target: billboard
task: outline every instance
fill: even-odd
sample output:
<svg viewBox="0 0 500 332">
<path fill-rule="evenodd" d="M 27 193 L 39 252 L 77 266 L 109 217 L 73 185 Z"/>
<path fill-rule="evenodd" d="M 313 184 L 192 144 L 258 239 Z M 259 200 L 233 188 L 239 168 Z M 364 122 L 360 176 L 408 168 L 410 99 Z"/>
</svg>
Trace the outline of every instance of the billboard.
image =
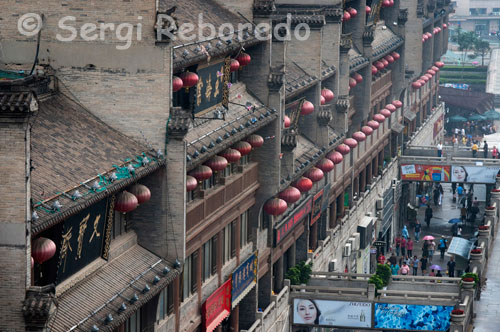
<svg viewBox="0 0 500 332">
<path fill-rule="evenodd" d="M 495 183 L 497 174 L 500 169 L 500 167 L 496 166 L 491 167 L 483 166 L 452 166 L 452 170 L 451 179 L 452 182 L 475 183 Z"/>
<path fill-rule="evenodd" d="M 371 316 L 372 304 L 365 302 L 353 302 L 326 300 L 300 299 L 295 298 L 293 304 L 293 324 L 299 324 L 313 326 L 313 325 L 360 328 L 371 328 Z"/>
<path fill-rule="evenodd" d="M 416 164 L 401 164 L 401 176 L 402 180 L 413 181 L 425 181 L 446 182 L 450 181 L 451 166 L 428 165 Z"/>
<path fill-rule="evenodd" d="M 406 304 L 397 304 L 375 303 L 374 322 L 374 328 L 383 329 L 399 330 L 432 331 L 447 331 L 450 326 L 450 316 L 453 306 L 410 305 Z"/>
</svg>

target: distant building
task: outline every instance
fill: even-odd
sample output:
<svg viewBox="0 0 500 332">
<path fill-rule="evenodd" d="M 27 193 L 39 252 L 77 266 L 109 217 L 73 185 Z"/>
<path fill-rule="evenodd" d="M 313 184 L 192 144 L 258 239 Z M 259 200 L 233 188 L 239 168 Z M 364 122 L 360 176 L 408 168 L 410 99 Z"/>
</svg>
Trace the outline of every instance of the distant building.
<svg viewBox="0 0 500 332">
<path fill-rule="evenodd" d="M 451 2 L 455 9 L 455 13 L 451 15 L 449 19 L 451 24 L 455 24 L 460 26 L 464 29 L 470 31 L 474 31 L 479 35 L 485 36 L 491 34 L 500 32 L 500 4 L 498 1 L 478 0 L 458 0 Z"/>
</svg>

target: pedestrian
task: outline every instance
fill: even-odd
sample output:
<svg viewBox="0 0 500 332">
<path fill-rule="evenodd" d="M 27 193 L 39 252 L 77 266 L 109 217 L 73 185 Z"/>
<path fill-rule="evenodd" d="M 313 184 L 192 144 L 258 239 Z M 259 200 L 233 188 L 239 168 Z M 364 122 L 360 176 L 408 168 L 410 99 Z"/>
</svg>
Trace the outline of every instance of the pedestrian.
<svg viewBox="0 0 500 332">
<path fill-rule="evenodd" d="M 486 140 L 485 139 L 483 147 L 484 151 L 484 158 L 488 158 L 488 145 Z"/>
<path fill-rule="evenodd" d="M 402 237 L 397 236 L 395 239 L 395 246 L 396 252 L 396 256 L 399 256 L 400 254 L 401 238 Z"/>
<path fill-rule="evenodd" d="M 405 237 L 403 236 L 401 239 L 401 255 L 404 256 L 406 255 L 406 248 L 407 242 Z M 406 227 L 405 225 L 404 227 Z"/>
<path fill-rule="evenodd" d="M 474 141 L 474 145 L 473 143 L 471 150 L 472 148 L 472 157 L 475 158 L 477 157 L 477 153 L 479 148 L 477 144 Z"/>
<path fill-rule="evenodd" d="M 419 240 L 421 229 L 421 225 L 418 219 L 416 222 L 414 232 L 415 230 L 415 241 L 418 242 L 419 242 Z"/>
<path fill-rule="evenodd" d="M 410 237 L 407 243 L 407 253 L 409 257 L 411 257 L 413 253 L 413 249 L 414 243 L 412 239 Z"/>
<path fill-rule="evenodd" d="M 436 274 L 436 277 L 443 277 L 440 270 L 438 270 Z M 441 283 L 443 281 L 439 280 L 438 283 Z"/>
<path fill-rule="evenodd" d="M 459 134 L 459 129 L 457 128 L 455 128 L 455 135 L 458 136 Z"/>
<path fill-rule="evenodd" d="M 448 277 L 454 277 L 455 275 L 455 268 L 456 264 L 454 260 L 454 256 L 451 256 L 450 259 L 447 264 L 448 268 Z"/>
<path fill-rule="evenodd" d="M 438 249 L 439 247 L 441 259 L 444 259 L 444 255 L 447 248 L 447 241 L 444 236 L 443 234 L 440 239 Z"/>
<path fill-rule="evenodd" d="M 427 265 L 428 261 L 427 256 L 424 255 L 420 260 L 421 269 L 422 273 L 422 275 L 423 277 L 426 273 Z"/>
<path fill-rule="evenodd" d="M 435 273 L 434 269 L 431 269 L 431 272 L 429 274 L 430 277 L 435 277 Z M 433 282 L 432 280 L 431 282 Z"/>
<path fill-rule="evenodd" d="M 439 183 L 437 183 L 439 192 L 440 193 L 439 196 L 439 206 L 443 205 L 442 204 L 442 199 L 444 195 L 444 190 L 441 184 Z"/>
<path fill-rule="evenodd" d="M 433 211 L 429 203 L 425 211 L 425 221 L 427 225 L 428 229 L 430 227 L 430 223 L 431 219 L 433 216 Z"/>
<path fill-rule="evenodd" d="M 494 146 L 492 150 L 492 158 L 494 159 L 498 159 L 498 154 L 499 154 L 498 150 L 496 146 Z"/>
<path fill-rule="evenodd" d="M 391 255 L 391 256 L 388 261 L 389 261 L 390 264 L 393 265 L 397 263 L 397 258 L 394 252 Z"/>
<path fill-rule="evenodd" d="M 458 237 L 462 237 L 462 227 L 458 227 L 457 231 L 457 235 Z"/>
<path fill-rule="evenodd" d="M 438 143 L 437 146 L 437 153 L 438 157 L 441 157 L 442 156 L 442 152 L 443 146 L 441 143 Z"/>
<path fill-rule="evenodd" d="M 409 237 L 409 233 L 406 225 L 404 225 L 402 231 L 402 236 L 406 239 L 410 238 Z"/>
<path fill-rule="evenodd" d="M 420 261 L 416 255 L 415 255 L 412 260 L 413 274 L 413 276 L 417 276 L 418 274 L 418 269 Z"/>
<path fill-rule="evenodd" d="M 391 264 L 391 271 L 392 275 L 398 275 L 398 273 L 400 269 L 399 265 L 397 263 L 395 264 Z"/>
<path fill-rule="evenodd" d="M 457 202 L 457 209 L 463 197 L 464 191 L 464 187 L 463 189 L 462 184 L 459 184 L 457 188 L 457 193 L 458 197 Z"/>
<path fill-rule="evenodd" d="M 465 145 L 467 144 L 467 139 L 464 135 L 462 138 L 462 144 Z"/>
<path fill-rule="evenodd" d="M 410 269 L 407 263 L 405 262 L 404 261 L 402 267 L 401 265 L 400 274 L 403 275 L 408 275 L 410 270 Z"/>
<path fill-rule="evenodd" d="M 461 131 L 461 135 L 464 136 L 466 135 L 465 128 L 462 128 Z"/>
<path fill-rule="evenodd" d="M 384 253 L 380 253 L 380 255 L 379 255 L 377 260 L 379 264 L 383 264 L 382 265 L 384 264 L 386 259 L 384 255 L 382 254 Z"/>
<path fill-rule="evenodd" d="M 432 263 L 434 252 L 435 252 L 436 244 L 434 240 L 430 240 L 429 247 L 429 262 Z"/>
<path fill-rule="evenodd" d="M 422 248 L 422 255 L 428 257 L 429 253 L 429 242 L 428 240 L 424 240 L 424 242 Z"/>
</svg>

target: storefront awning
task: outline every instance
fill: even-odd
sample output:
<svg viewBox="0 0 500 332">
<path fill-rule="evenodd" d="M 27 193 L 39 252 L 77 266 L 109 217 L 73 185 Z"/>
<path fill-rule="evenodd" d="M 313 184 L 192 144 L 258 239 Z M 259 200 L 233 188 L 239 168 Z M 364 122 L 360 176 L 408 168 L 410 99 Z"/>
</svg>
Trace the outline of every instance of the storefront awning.
<svg viewBox="0 0 500 332">
<path fill-rule="evenodd" d="M 205 327 L 206 332 L 211 332 L 216 329 L 219 324 L 227 317 L 230 315 L 231 307 L 231 293 L 232 283 L 231 278 L 225 282 L 211 295 L 207 299 L 202 306 L 202 316 L 203 324 Z"/>
<path fill-rule="evenodd" d="M 453 237 L 451 242 L 447 251 L 448 254 L 452 254 L 460 256 L 468 260 L 470 257 L 470 251 L 474 244 L 472 242 L 460 237 Z"/>
<path fill-rule="evenodd" d="M 404 127 L 404 125 L 400 123 L 394 123 L 396 124 L 392 124 L 391 129 L 394 132 L 398 134 L 399 134 L 403 131 Z"/>
<path fill-rule="evenodd" d="M 412 110 L 408 110 L 404 112 L 404 116 L 405 120 L 410 121 L 410 122 L 414 120 L 416 118 L 416 114 L 411 111 Z"/>
</svg>

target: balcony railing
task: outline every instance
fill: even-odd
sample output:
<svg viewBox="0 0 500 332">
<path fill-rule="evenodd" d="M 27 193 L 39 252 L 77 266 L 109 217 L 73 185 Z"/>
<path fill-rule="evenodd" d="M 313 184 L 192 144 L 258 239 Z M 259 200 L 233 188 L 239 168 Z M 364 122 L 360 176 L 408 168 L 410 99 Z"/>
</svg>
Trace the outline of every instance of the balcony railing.
<svg viewBox="0 0 500 332">
<path fill-rule="evenodd" d="M 391 72 L 389 69 L 387 72 L 383 74 L 377 79 L 372 83 L 372 87 L 371 91 L 372 99 L 376 98 L 376 97 L 386 89 L 390 88 L 392 82 L 391 77 Z"/>
</svg>

